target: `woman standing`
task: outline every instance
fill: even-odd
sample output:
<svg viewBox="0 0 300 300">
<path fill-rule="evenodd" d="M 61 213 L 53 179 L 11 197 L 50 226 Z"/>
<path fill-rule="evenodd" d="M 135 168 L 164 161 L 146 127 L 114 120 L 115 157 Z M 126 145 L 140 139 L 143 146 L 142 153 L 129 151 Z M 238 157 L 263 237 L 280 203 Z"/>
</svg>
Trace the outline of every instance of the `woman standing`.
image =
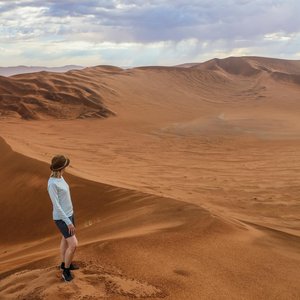
<svg viewBox="0 0 300 300">
<path fill-rule="evenodd" d="M 65 281 L 71 281 L 73 278 L 71 271 L 79 268 L 75 265 L 71 263 L 78 243 L 75 233 L 75 226 L 73 208 L 69 186 L 62 175 L 70 162 L 69 158 L 62 155 L 57 155 L 52 158 L 50 168 L 52 172 L 48 181 L 48 192 L 53 205 L 53 219 L 62 235 L 60 246 L 61 264 L 60 268 L 63 270 L 62 277 Z"/>
</svg>

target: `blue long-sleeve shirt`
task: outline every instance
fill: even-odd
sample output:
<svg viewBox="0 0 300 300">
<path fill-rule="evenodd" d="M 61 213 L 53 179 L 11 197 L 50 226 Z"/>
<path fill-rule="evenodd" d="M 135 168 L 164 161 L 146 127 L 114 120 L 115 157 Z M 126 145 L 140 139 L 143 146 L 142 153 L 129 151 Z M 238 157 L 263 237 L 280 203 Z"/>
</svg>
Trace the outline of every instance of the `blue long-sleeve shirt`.
<svg viewBox="0 0 300 300">
<path fill-rule="evenodd" d="M 51 200 L 53 205 L 53 219 L 56 220 L 62 220 L 68 225 L 72 224 L 71 220 L 68 218 L 73 215 L 73 207 L 70 192 L 69 186 L 62 176 L 61 178 L 50 177 L 48 181 L 48 187 L 47 189 Z"/>
</svg>

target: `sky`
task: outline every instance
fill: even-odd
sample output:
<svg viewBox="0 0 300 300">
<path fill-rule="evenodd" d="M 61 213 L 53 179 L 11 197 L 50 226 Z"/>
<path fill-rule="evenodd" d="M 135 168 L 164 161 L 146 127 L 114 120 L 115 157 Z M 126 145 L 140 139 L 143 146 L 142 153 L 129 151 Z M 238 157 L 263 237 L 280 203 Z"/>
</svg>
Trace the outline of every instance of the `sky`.
<svg viewBox="0 0 300 300">
<path fill-rule="evenodd" d="M 151 1 L 145 0 L 50 0 L 46 1 L 36 0 L 0 1 L 0 66 L 28 65 L 33 66 L 60 66 L 72 64 L 86 66 L 90 66 L 107 64 L 122 67 L 128 67 L 154 65 L 163 65 L 168 66 L 191 62 L 202 62 L 216 57 L 241 56 L 249 55 L 293 59 L 300 59 L 300 0 L 155 0 Z"/>
</svg>

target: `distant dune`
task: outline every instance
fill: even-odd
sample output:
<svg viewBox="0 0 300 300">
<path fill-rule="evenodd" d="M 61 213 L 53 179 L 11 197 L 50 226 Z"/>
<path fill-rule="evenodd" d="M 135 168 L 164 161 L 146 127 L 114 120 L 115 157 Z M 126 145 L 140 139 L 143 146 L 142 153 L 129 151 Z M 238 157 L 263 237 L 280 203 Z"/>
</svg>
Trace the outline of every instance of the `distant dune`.
<svg viewBox="0 0 300 300">
<path fill-rule="evenodd" d="M 297 78 L 295 83 L 299 84 L 300 68 L 300 60 L 289 60 L 268 58 L 256 57 L 230 57 L 223 59 L 213 59 L 202 64 L 194 65 L 190 67 L 205 70 L 221 70 L 226 72 L 230 74 L 248 76 L 252 76 L 260 74 L 265 72 L 271 74 L 275 79 L 279 79 L 286 80 L 287 77 L 293 78 Z"/>
<path fill-rule="evenodd" d="M 45 71 L 50 72 L 59 72 L 57 73 L 65 72 L 78 69 L 79 70 L 84 68 L 85 67 L 74 65 L 65 65 L 67 66 L 57 67 L 52 67 L 32 66 L 25 66 L 5 67 L 0 67 L 0 76 L 11 76 L 19 74 L 23 74 L 37 72 Z"/>
<path fill-rule="evenodd" d="M 281 91 L 293 88 L 283 84 L 290 83 L 299 86 L 300 82 L 300 73 L 299 69 L 300 61 L 292 61 L 276 59 L 253 57 L 231 57 L 224 59 L 214 59 L 204 63 L 186 65 L 174 67 L 140 67 L 126 70 L 111 66 L 100 66 L 70 71 L 63 73 L 40 72 L 23 75 L 16 75 L 8 78 L 0 77 L 0 112 L 2 116 L 9 115 L 29 119 L 43 119 L 56 118 L 69 119 L 94 117 L 99 118 L 108 117 L 116 114 L 113 105 L 122 99 L 130 104 L 132 97 L 146 98 L 150 93 L 152 98 L 169 99 L 174 92 L 169 87 L 174 87 L 177 92 L 176 99 L 180 93 L 182 97 L 193 97 L 196 101 L 237 103 L 241 101 L 261 99 L 279 83 Z"/>
</svg>

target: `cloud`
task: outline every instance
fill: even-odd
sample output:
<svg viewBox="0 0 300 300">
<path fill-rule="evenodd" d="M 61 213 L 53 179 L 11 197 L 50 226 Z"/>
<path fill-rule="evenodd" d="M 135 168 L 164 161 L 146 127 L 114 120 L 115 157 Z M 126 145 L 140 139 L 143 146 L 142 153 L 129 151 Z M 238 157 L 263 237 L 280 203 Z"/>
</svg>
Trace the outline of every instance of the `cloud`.
<svg viewBox="0 0 300 300">
<path fill-rule="evenodd" d="M 81 48 L 81 58 L 86 53 L 85 61 L 90 61 L 87 56 L 105 58 L 116 59 L 121 56 L 123 63 L 127 54 L 128 62 L 164 62 L 167 64 L 173 61 L 182 62 L 182 59 L 193 60 L 219 53 L 247 53 L 255 55 L 261 53 L 278 56 L 285 55 L 282 49 L 286 46 L 286 55 L 292 55 L 294 59 L 299 51 L 295 48 L 299 42 L 300 22 L 298 15 L 300 8 L 300 2 L 296 0 L 223 0 L 216 1 L 200 0 L 154 0 L 150 1 L 130 0 L 92 0 L 88 1 L 70 0 L 63 1 L 57 0 L 50 0 L 44 1 L 38 0 L 0 1 L 0 45 L 18 45 L 24 53 L 43 50 L 60 43 L 61 55 L 65 56 L 64 53 L 75 54 L 69 51 L 70 45 L 85 43 L 90 46 Z M 110 55 L 101 46 L 109 43 L 114 46 Z M 132 59 L 130 55 L 137 55 L 144 58 Z M 166 57 L 165 52 L 170 53 L 170 58 Z M 137 51 L 143 47 L 143 54 Z M 274 54 L 274 48 L 280 52 Z"/>
</svg>

